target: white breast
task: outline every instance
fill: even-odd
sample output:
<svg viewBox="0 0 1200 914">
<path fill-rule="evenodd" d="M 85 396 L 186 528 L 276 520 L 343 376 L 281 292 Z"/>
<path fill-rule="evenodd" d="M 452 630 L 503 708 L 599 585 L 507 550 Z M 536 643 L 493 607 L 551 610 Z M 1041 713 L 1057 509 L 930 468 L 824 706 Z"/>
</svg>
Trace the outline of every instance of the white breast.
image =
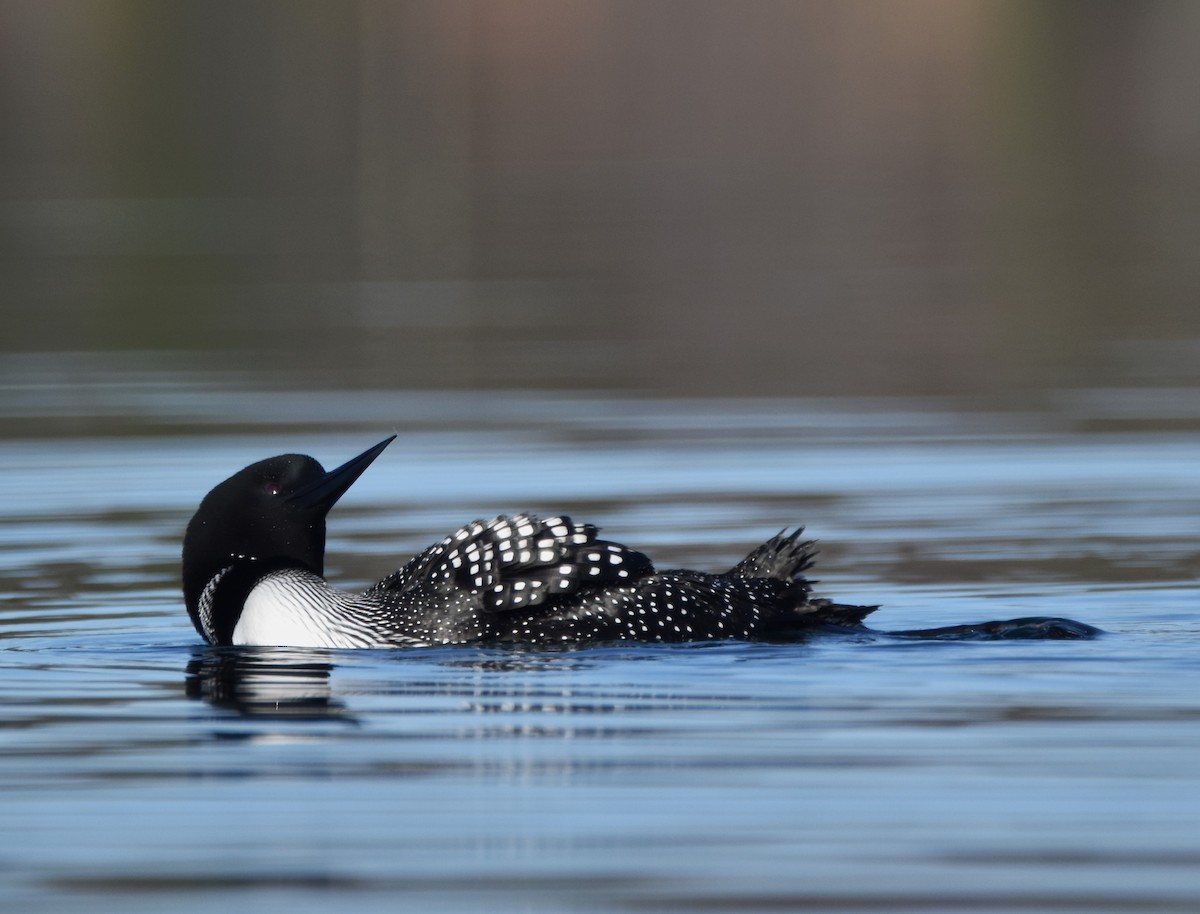
<svg viewBox="0 0 1200 914">
<path fill-rule="evenodd" d="M 267 576 L 254 586 L 247 598 L 232 637 L 232 644 L 239 645 L 300 647 L 355 648 L 375 646 L 378 642 L 365 627 L 356 624 L 345 615 L 349 602 L 347 595 L 335 591 L 320 577 L 298 572 L 287 572 Z"/>
</svg>

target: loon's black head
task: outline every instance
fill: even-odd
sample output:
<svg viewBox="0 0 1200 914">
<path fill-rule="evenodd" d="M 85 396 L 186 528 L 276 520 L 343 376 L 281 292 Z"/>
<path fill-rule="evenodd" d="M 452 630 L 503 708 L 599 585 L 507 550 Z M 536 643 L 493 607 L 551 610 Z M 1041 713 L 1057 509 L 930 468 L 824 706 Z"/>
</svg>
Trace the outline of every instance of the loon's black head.
<svg viewBox="0 0 1200 914">
<path fill-rule="evenodd" d="M 187 527 L 182 552 L 183 586 L 187 610 L 198 632 L 208 640 L 213 641 L 213 620 L 201 620 L 200 604 L 205 588 L 224 571 L 240 564 L 254 564 L 266 571 L 281 567 L 301 568 L 323 576 L 327 512 L 393 439 L 394 435 L 328 473 L 313 457 L 291 453 L 255 462 L 219 484 L 206 495 Z"/>
</svg>

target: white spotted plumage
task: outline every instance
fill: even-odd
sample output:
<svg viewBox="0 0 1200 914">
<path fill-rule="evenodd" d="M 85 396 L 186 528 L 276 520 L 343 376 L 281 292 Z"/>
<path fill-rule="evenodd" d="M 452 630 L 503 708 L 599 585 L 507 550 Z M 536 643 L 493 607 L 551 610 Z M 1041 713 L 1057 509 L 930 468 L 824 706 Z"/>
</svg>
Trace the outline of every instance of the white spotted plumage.
<svg viewBox="0 0 1200 914">
<path fill-rule="evenodd" d="M 249 591 L 232 637 L 233 643 L 338 648 L 452 644 L 491 641 L 546 643 L 631 640 L 671 642 L 766 636 L 761 611 L 764 605 L 771 609 L 771 618 L 802 627 L 815 621 L 823 609 L 847 610 L 846 620 L 856 619 L 867 610 L 808 600 L 808 584 L 800 574 L 811 554 L 810 544 L 799 542 L 796 534 L 775 537 L 726 575 L 684 570 L 658 572 L 641 552 L 598 539 L 596 527 L 559 516 L 543 520 L 531 514 L 469 523 L 412 559 L 406 566 L 360 595 L 335 590 L 321 576 L 294 569 L 270 572 Z"/>
</svg>

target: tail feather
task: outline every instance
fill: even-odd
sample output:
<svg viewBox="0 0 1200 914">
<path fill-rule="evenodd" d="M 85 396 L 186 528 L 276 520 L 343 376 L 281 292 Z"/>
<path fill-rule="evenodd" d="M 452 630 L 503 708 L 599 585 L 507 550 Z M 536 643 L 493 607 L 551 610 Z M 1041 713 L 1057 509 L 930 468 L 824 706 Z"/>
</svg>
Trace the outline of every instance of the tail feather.
<svg viewBox="0 0 1200 914">
<path fill-rule="evenodd" d="M 860 633 L 871 631 L 863 625 L 863 620 L 878 608 L 877 606 L 862 606 L 838 603 L 825 599 L 814 599 L 788 610 L 782 611 L 765 620 L 762 635 L 765 640 L 792 641 L 806 639 L 814 634 L 825 632 Z"/>
<path fill-rule="evenodd" d="M 836 603 L 825 599 L 812 600 L 810 604 L 815 615 L 822 623 L 839 627 L 858 627 L 862 625 L 865 618 L 879 608 L 877 605 L 866 606 Z"/>
<path fill-rule="evenodd" d="M 730 571 L 731 575 L 747 578 L 763 578 L 796 582 L 808 587 L 809 582 L 804 579 L 802 572 L 811 567 L 817 554 L 814 540 L 799 540 L 804 528 L 799 527 L 789 534 L 784 530 L 756 548 Z"/>
</svg>

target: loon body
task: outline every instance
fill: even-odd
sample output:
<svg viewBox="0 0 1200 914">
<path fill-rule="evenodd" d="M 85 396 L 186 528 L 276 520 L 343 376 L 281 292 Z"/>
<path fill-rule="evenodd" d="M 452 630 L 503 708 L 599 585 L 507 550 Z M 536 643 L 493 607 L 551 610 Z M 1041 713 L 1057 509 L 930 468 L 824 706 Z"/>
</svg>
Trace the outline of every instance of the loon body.
<svg viewBox="0 0 1200 914">
<path fill-rule="evenodd" d="M 657 571 L 645 554 L 600 538 L 596 527 L 561 516 L 545 518 L 524 514 L 472 522 L 451 534 L 360 595 L 334 589 L 323 577 L 327 512 L 396 436 L 392 436 L 328 473 L 310 456 L 284 455 L 253 463 L 216 487 L 204 499 L 186 530 L 183 551 L 183 584 L 188 613 L 198 632 L 211 644 L 346 648 L 413 646 L 470 643 L 563 644 L 619 641 L 676 642 L 724 639 L 790 640 L 816 630 L 867 631 L 861 621 L 877 607 L 846 605 L 814 597 L 804 573 L 816 555 L 811 541 L 800 539 L 801 529 L 777 534 L 723 575 L 689 570 Z M 1098 630 L 1070 620 L 1041 618 L 895 633 L 915 637 L 1088 637 Z"/>
</svg>

